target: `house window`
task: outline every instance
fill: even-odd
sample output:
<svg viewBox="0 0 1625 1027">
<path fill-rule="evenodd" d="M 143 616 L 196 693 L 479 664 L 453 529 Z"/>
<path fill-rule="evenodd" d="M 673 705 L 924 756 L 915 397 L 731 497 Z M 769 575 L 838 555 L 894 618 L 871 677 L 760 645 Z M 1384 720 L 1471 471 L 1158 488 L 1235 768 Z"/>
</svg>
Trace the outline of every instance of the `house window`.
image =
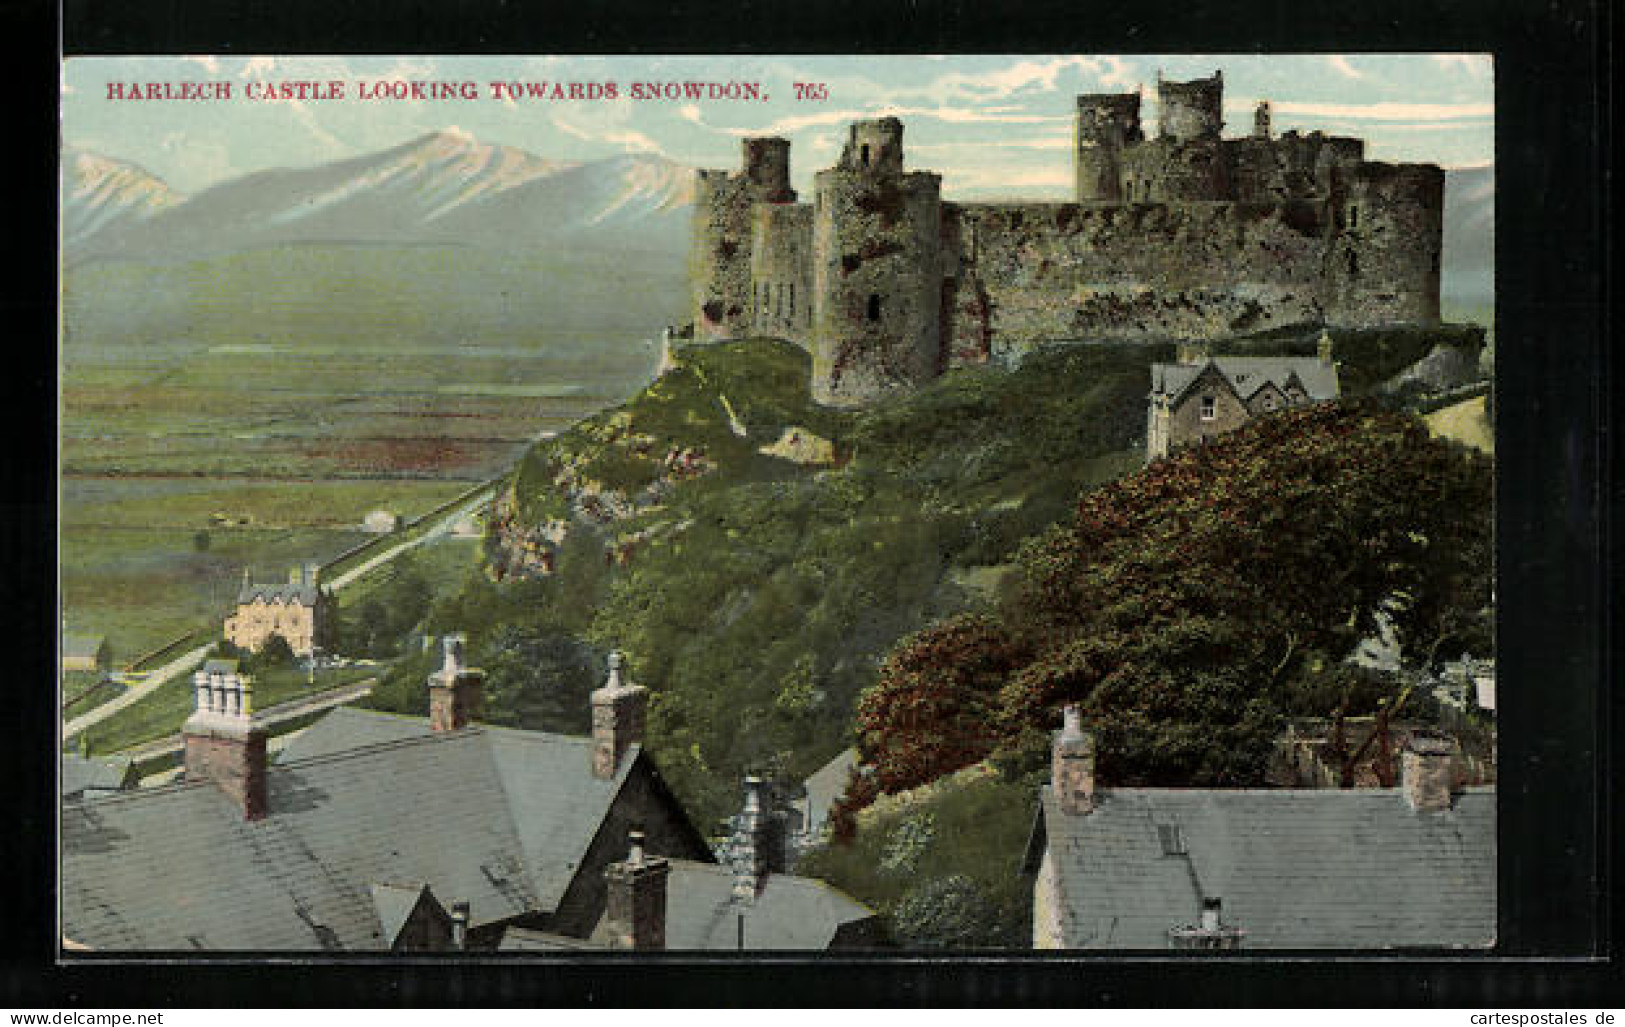
<svg viewBox="0 0 1625 1027">
<path fill-rule="evenodd" d="M 877 294 L 871 294 L 868 299 L 867 306 L 867 319 L 872 322 L 880 320 L 881 304 L 881 297 Z"/>
<path fill-rule="evenodd" d="M 1201 397 L 1201 407 L 1200 416 L 1202 421 L 1210 421 L 1216 419 L 1216 397 L 1212 395 L 1205 395 Z"/>
<path fill-rule="evenodd" d="M 1162 854 L 1166 856 L 1183 855 L 1187 852 L 1180 825 L 1158 824 L 1157 829 Z"/>
</svg>

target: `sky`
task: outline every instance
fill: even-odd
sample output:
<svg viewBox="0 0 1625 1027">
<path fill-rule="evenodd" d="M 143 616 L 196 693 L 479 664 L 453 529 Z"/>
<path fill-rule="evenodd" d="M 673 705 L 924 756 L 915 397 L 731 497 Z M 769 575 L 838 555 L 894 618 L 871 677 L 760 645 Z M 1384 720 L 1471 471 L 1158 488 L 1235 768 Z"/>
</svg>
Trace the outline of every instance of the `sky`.
<svg viewBox="0 0 1625 1027">
<path fill-rule="evenodd" d="M 70 58 L 63 64 L 61 112 L 64 144 L 139 165 L 185 195 L 234 177 L 275 167 L 299 167 L 376 152 L 433 131 L 453 130 L 549 158 L 578 162 L 643 151 L 696 167 L 737 169 L 740 137 L 777 134 L 792 140 L 792 184 L 810 196 L 812 172 L 834 163 L 848 121 L 893 114 L 904 120 L 907 167 L 940 172 L 946 197 L 1064 199 L 1070 190 L 1074 98 L 1078 93 L 1143 91 L 1142 123 L 1154 135 L 1157 75 L 1180 81 L 1224 71 L 1226 136 L 1247 135 L 1257 101 L 1271 100 L 1276 133 L 1295 128 L 1366 138 L 1368 160 L 1434 162 L 1453 169 L 1493 163 L 1493 67 L 1488 54 L 1430 54 L 1093 56 L 991 55 L 676 57 L 466 57 L 409 56 Z M 109 100 L 108 83 L 232 83 L 230 100 Z M 757 82 L 761 99 L 632 99 L 632 84 Z M 519 99 L 492 97 L 491 83 L 617 83 L 617 99 Z M 364 99 L 360 93 L 411 83 L 473 83 L 479 99 Z M 344 99 L 260 99 L 267 83 L 345 82 Z M 823 86 L 822 99 L 797 90 L 797 83 Z"/>
</svg>

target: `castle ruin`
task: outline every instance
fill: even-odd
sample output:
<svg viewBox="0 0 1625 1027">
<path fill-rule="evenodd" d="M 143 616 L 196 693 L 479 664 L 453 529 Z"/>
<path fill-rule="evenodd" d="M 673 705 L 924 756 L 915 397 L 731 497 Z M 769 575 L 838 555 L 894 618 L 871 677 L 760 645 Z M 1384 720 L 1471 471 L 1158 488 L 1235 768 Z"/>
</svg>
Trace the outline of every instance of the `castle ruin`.
<svg viewBox="0 0 1625 1027">
<path fill-rule="evenodd" d="M 1082 95 L 1077 98 L 1073 202 L 954 203 L 942 201 L 938 174 L 904 170 L 902 122 L 890 117 L 853 123 L 838 163 L 816 175 L 812 204 L 800 203 L 790 184 L 790 142 L 781 138 L 744 139 L 742 171 L 699 171 L 690 262 L 694 334 L 697 341 L 768 335 L 793 341 L 812 351 L 814 397 L 822 403 L 856 407 L 919 386 L 951 367 L 982 362 L 1047 342 L 1073 340 L 1209 339 L 1294 324 L 1358 327 L 1438 323 L 1444 176 L 1438 165 L 1366 162 L 1363 140 L 1320 133 L 1273 135 L 1269 103 L 1258 104 L 1249 136 L 1223 138 L 1223 73 L 1190 82 L 1158 81 L 1158 135 L 1148 139 L 1140 122 L 1140 93 Z"/>
</svg>

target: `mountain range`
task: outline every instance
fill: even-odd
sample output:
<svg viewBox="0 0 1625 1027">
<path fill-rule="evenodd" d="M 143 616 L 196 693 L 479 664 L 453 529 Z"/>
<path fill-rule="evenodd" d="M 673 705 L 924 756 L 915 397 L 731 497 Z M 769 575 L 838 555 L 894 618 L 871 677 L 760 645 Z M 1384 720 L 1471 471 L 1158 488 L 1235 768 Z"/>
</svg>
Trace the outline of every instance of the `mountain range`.
<svg viewBox="0 0 1625 1027">
<path fill-rule="evenodd" d="M 629 154 L 588 162 L 556 161 L 510 147 L 484 143 L 455 128 L 432 133 L 384 151 L 309 167 L 261 171 L 228 180 L 188 197 L 136 165 L 71 147 L 64 152 L 62 217 L 64 254 L 68 264 L 95 257 L 161 261 L 202 258 L 287 244 L 456 245 L 498 252 L 548 246 L 599 252 L 634 251 L 678 259 L 687 245 L 694 190 L 693 169 L 650 154 Z M 1444 291 L 1447 297 L 1486 299 L 1493 293 L 1495 179 L 1492 165 L 1446 171 Z"/>
<path fill-rule="evenodd" d="M 377 153 L 305 168 L 267 170 L 233 178 L 186 198 L 138 166 L 71 148 L 65 153 L 62 214 L 64 252 L 69 264 L 89 258 L 192 259 L 287 244 L 456 245 L 502 250 L 576 241 L 590 234 L 595 248 L 610 245 L 679 253 L 686 244 L 693 193 L 693 170 L 656 156 L 636 154 L 583 163 L 545 159 L 510 147 L 482 143 L 456 129 L 439 131 Z"/>
</svg>

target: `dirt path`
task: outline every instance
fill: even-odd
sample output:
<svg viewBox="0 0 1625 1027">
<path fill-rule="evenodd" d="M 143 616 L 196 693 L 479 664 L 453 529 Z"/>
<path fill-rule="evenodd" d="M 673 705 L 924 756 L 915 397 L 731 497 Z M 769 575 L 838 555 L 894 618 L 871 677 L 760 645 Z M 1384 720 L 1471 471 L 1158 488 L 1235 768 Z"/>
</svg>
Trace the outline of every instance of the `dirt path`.
<svg viewBox="0 0 1625 1027">
<path fill-rule="evenodd" d="M 63 742 L 67 741 L 85 730 L 144 698 L 179 675 L 187 673 L 200 664 L 208 654 L 210 647 L 206 645 L 190 651 L 150 673 L 142 683 L 123 694 L 67 722 L 63 729 Z"/>
</svg>

